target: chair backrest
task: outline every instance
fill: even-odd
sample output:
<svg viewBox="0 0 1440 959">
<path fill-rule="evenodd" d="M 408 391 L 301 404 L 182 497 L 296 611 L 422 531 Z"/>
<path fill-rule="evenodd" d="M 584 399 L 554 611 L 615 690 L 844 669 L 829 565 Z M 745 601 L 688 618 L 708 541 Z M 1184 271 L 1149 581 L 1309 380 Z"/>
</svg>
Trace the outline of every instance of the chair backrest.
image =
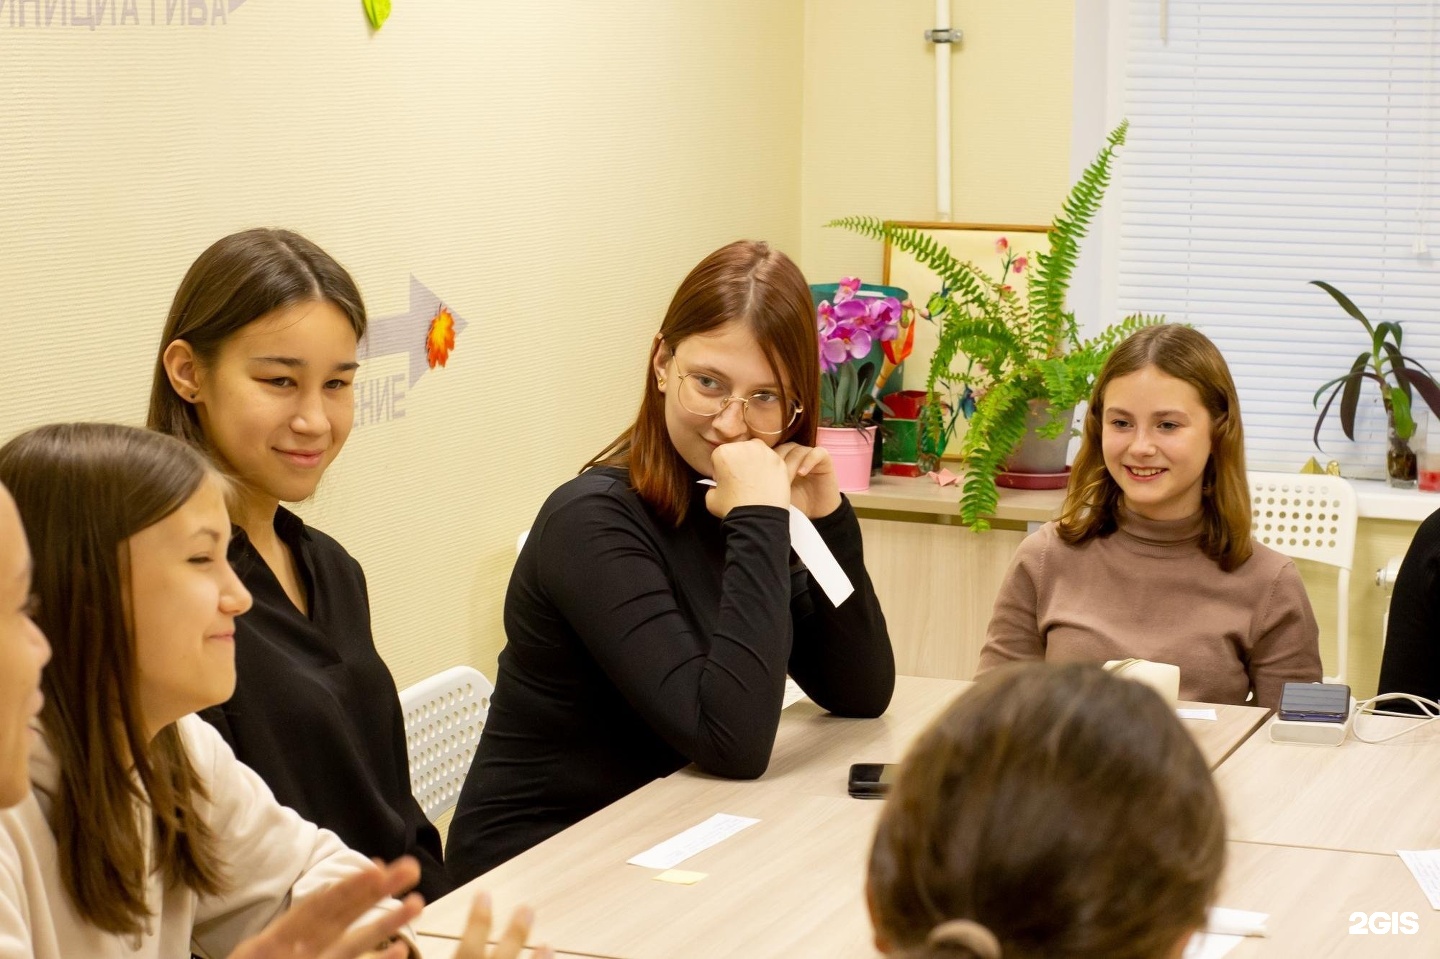
<svg viewBox="0 0 1440 959">
<path fill-rule="evenodd" d="M 1335 567 L 1337 571 L 1337 625 L 1336 630 L 1337 668 L 1332 680 L 1344 683 L 1348 667 L 1348 585 L 1354 558 L 1358 517 L 1358 501 L 1353 487 L 1344 478 L 1328 475 L 1250 472 L 1248 477 L 1252 506 L 1252 535 L 1256 540 L 1292 558 L 1310 560 Z"/>
<path fill-rule="evenodd" d="M 412 792 L 431 822 L 456 805 L 487 718 L 493 685 L 480 671 L 468 666 L 457 666 L 438 673 L 400 692 L 409 762 Z"/>
</svg>

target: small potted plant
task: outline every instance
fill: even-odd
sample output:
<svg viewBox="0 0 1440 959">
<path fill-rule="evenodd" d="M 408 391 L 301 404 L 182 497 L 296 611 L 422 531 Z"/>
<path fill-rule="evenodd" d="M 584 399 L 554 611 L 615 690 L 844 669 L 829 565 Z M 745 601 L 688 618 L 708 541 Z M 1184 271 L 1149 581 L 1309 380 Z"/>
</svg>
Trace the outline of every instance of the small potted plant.
<svg viewBox="0 0 1440 959">
<path fill-rule="evenodd" d="M 961 262 L 924 231 L 867 217 L 846 218 L 829 223 L 890 243 L 933 271 L 944 285 L 926 304 L 931 318 L 941 326 L 926 385 L 931 398 L 924 411 L 926 433 L 936 440 L 945 429 L 942 399 L 949 398 L 951 407 L 964 407 L 971 390 L 975 399 L 960 454 L 965 470 L 960 503 L 961 520 L 978 531 L 988 528 L 987 518 L 998 505 L 997 479 L 1028 433 L 1057 441 L 1061 459 L 1054 473 L 1027 472 L 1049 476 L 1064 486 L 1064 455 L 1075 405 L 1089 396 L 1095 378 L 1111 349 L 1132 332 L 1162 318 L 1133 314 L 1091 338 L 1082 340 L 1074 313 L 1066 308 L 1066 292 L 1078 255 L 1078 244 L 1099 208 L 1109 177 L 1115 151 L 1123 144 L 1128 126 L 1124 121 L 1108 137 L 1108 142 L 1072 187 L 1048 233 L 1049 251 L 1025 258 L 996 241 L 1004 272 L 997 278 L 973 263 Z M 1008 281 L 1012 273 L 1028 273 L 1028 289 L 1021 295 Z"/>
<path fill-rule="evenodd" d="M 869 415 L 879 401 L 881 386 L 904 358 L 905 344 L 913 342 L 913 312 L 890 288 L 865 288 L 858 278 L 846 277 L 834 288 L 833 299 L 821 300 L 816 309 L 821 371 L 821 403 L 819 441 L 831 454 L 841 491 L 868 490 L 876 427 Z"/>
<path fill-rule="evenodd" d="M 1361 324 L 1370 338 L 1370 349 L 1358 354 L 1347 373 L 1324 384 L 1316 392 L 1312 403 L 1319 409 L 1312 440 L 1320 450 L 1319 432 L 1336 398 L 1340 398 L 1339 412 L 1342 430 L 1348 439 L 1354 440 L 1354 425 L 1361 387 L 1367 379 L 1377 384 L 1386 414 L 1388 442 L 1386 460 L 1387 482 L 1395 488 L 1415 488 L 1417 476 L 1417 457 L 1410 443 L 1416 431 L 1413 401 L 1413 393 L 1417 391 L 1431 411 L 1440 418 L 1440 385 L 1419 362 L 1401 352 L 1402 330 L 1398 322 L 1372 323 L 1346 295 L 1325 281 L 1313 280 L 1312 284 L 1326 291 L 1343 310 Z M 1323 408 L 1319 408 L 1319 399 L 1328 389 L 1330 393 Z"/>
</svg>

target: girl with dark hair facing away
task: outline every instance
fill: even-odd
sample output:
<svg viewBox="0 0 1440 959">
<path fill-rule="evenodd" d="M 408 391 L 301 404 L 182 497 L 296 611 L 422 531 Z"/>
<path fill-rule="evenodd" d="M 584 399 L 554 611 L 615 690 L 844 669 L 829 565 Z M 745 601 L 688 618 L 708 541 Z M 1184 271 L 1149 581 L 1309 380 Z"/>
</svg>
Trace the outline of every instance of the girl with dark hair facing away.
<svg viewBox="0 0 1440 959">
<path fill-rule="evenodd" d="M 715 775 L 751 779 L 764 773 L 776 733 L 787 671 L 817 704 L 841 716 L 872 717 L 884 712 L 893 689 L 894 663 L 885 622 L 863 564 L 859 525 L 847 500 L 838 491 L 828 453 L 814 446 L 819 377 L 815 312 L 804 277 L 790 259 L 764 243 L 740 241 L 709 254 L 680 284 L 653 344 L 638 418 L 618 439 L 548 498 L 533 525 L 510 580 L 504 615 L 507 636 L 487 725 L 452 822 L 447 858 L 457 883 L 486 871 L 650 781 L 692 762 Z M 792 504 L 810 518 L 856 589 L 838 610 L 791 557 L 788 509 Z"/>
<path fill-rule="evenodd" d="M 1238 396 L 1224 358 L 1209 339 L 1189 326 L 1155 325 L 1133 334 L 1113 350 L 1097 379 L 1084 420 L 1082 436 L 1061 516 L 1021 542 L 998 596 L 979 663 L 979 674 L 1010 660 L 1103 661 L 1133 657 L 1178 665 L 1182 699 L 1241 705 L 1253 693 L 1254 705 L 1277 708 L 1284 683 L 1321 680 L 1317 624 L 1294 562 L 1251 538 L 1251 515 Z"/>
<path fill-rule="evenodd" d="M 154 371 L 148 427 L 183 439 L 206 454 L 235 484 L 229 559 L 254 598 L 254 608 L 237 624 L 235 695 L 202 715 L 220 731 L 240 759 L 256 770 L 283 803 L 340 836 L 351 848 L 388 861 L 407 853 L 421 862 L 420 892 L 430 901 L 448 891 L 439 837 L 411 792 L 402 713 L 394 681 L 372 638 L 366 580 L 360 566 L 334 539 L 313 528 L 280 504 L 309 498 L 349 436 L 353 420 L 357 343 L 367 327 L 364 306 L 350 274 L 315 244 L 289 231 L 257 229 L 226 236 L 202 253 L 183 278 L 170 310 Z"/>
<path fill-rule="evenodd" d="M 1148 686 L 1111 675 L 1093 664 L 1009 665 L 981 678 L 911 746 L 881 817 L 871 853 L 866 893 L 878 950 L 894 959 L 1177 959 L 1213 903 L 1224 863 L 1225 825 L 1220 799 L 1200 751 L 1167 704 Z"/>
</svg>

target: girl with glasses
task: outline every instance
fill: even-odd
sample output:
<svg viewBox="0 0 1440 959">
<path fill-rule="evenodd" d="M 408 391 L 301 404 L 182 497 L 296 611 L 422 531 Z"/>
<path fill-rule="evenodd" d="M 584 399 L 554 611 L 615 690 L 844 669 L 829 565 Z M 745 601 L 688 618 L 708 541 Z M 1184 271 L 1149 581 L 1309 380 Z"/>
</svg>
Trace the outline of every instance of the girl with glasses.
<svg viewBox="0 0 1440 959">
<path fill-rule="evenodd" d="M 814 447 L 819 377 L 814 309 L 806 282 L 793 261 L 764 243 L 741 241 L 711 253 L 681 282 L 653 343 L 638 417 L 624 433 L 546 501 L 532 527 L 509 583 L 504 616 L 507 634 L 488 721 L 451 826 L 447 858 L 453 879 L 466 882 L 639 787 L 692 762 L 715 775 L 752 779 L 765 772 L 778 723 L 787 671 L 817 704 L 841 716 L 875 717 L 887 708 L 895 669 L 884 619 L 864 567 L 858 521 L 838 489 L 827 453 Z M 789 528 L 791 505 L 812 521 L 856 589 L 837 609 L 791 556 Z"/>
</svg>

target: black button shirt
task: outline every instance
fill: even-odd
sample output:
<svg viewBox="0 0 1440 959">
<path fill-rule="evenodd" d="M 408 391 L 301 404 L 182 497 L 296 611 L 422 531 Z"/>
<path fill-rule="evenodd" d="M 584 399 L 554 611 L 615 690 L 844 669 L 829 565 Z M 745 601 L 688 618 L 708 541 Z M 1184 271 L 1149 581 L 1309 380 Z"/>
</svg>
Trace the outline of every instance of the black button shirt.
<svg viewBox="0 0 1440 959">
<path fill-rule="evenodd" d="M 373 642 L 366 584 L 361 567 L 335 540 L 303 524 L 295 514 L 279 507 L 274 521 L 277 535 L 291 551 L 309 599 L 310 616 L 300 612 L 242 529 L 234 528 L 228 560 L 254 598 L 253 608 L 236 621 L 237 688 L 230 701 L 200 714 L 219 730 L 238 756 L 267 782 L 278 800 L 312 822 L 336 832 L 350 848 L 387 861 L 407 853 L 419 859 L 423 875 L 418 889 L 429 902 L 449 891 L 438 834 L 411 793 L 402 713 L 395 683 Z"/>
</svg>

